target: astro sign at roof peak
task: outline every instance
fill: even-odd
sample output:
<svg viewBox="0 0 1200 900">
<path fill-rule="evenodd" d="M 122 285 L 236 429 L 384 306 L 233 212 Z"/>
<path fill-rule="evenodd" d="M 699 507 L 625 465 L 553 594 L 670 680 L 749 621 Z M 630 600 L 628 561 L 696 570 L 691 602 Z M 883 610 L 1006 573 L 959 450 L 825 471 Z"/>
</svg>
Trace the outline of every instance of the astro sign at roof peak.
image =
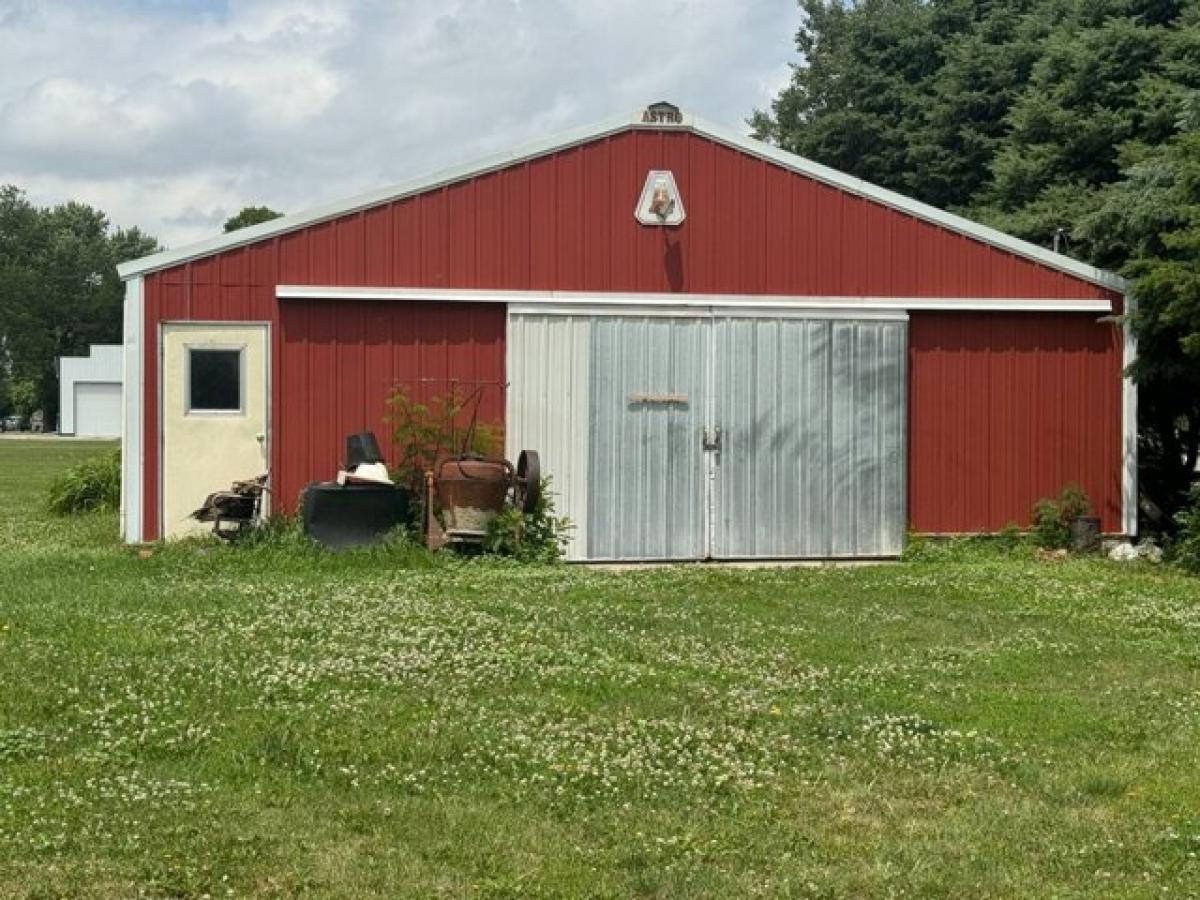
<svg viewBox="0 0 1200 900">
<path fill-rule="evenodd" d="M 650 104 L 642 113 L 642 124 L 658 124 L 679 125 L 683 124 L 683 115 L 679 108 L 674 105 L 663 101 Z"/>
</svg>

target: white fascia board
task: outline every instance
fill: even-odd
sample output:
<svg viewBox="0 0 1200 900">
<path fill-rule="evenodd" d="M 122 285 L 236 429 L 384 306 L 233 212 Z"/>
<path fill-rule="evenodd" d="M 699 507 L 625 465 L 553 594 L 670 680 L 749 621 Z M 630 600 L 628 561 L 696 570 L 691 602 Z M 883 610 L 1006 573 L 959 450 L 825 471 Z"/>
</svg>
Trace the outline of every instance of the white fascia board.
<svg viewBox="0 0 1200 900">
<path fill-rule="evenodd" d="M 1124 293 L 1128 284 L 1118 276 L 849 175 L 685 113 L 678 124 L 645 124 L 639 111 L 631 115 L 620 116 L 423 177 L 243 229 L 174 250 L 169 250 L 118 265 L 118 276 L 127 278 L 265 239 L 490 172 L 623 131 L 634 129 L 692 132 L 822 182 L 1087 281 Z"/>
<path fill-rule="evenodd" d="M 1123 442 L 1122 494 L 1123 527 L 1126 535 L 1132 538 L 1137 537 L 1138 527 L 1138 387 L 1127 371 L 1137 360 L 1137 340 L 1132 328 L 1130 318 L 1134 310 L 1134 298 L 1127 294 L 1122 325 L 1124 338 L 1123 359 L 1122 426 Z"/>
<path fill-rule="evenodd" d="M 121 534 L 126 543 L 141 543 L 143 539 L 142 508 L 144 461 L 143 457 L 144 327 L 143 278 L 135 277 L 126 282 L 123 316 L 123 337 L 121 473 L 120 510 Z"/>
<path fill-rule="evenodd" d="M 1107 298 L 1053 299 L 1025 298 L 935 298 L 812 296 L 658 293 L 593 293 L 558 291 L 494 291 L 483 289 L 444 289 L 279 285 L 275 294 L 280 300 L 303 299 L 368 300 L 408 300 L 434 302 L 502 303 L 526 306 L 568 307 L 575 306 L 621 308 L 667 307 L 683 310 L 709 307 L 787 310 L 791 309 L 984 311 L 993 312 L 1111 312 L 1113 303 Z"/>
<path fill-rule="evenodd" d="M 693 130 L 714 140 L 772 162 L 797 173 L 902 212 L 1087 281 L 1121 292 L 1129 288 L 1126 280 L 1117 275 L 1012 236 L 1000 231 L 930 205 L 748 137 L 727 127 L 693 118 Z"/>
</svg>

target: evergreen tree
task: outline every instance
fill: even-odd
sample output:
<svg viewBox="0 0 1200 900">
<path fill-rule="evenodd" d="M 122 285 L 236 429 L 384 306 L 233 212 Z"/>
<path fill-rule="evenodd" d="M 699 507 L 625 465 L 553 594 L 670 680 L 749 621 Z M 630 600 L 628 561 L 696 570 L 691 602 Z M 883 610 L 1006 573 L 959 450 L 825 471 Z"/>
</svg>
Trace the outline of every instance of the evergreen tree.
<svg viewBox="0 0 1200 900">
<path fill-rule="evenodd" d="M 1066 252 L 1130 276 L 1138 310 L 1132 321 L 1142 347 L 1134 374 L 1140 386 L 1144 485 L 1165 526 L 1194 471 L 1200 434 L 1200 304 L 1196 273 L 1200 252 L 1196 210 L 1200 146 L 1195 135 L 1193 94 L 1200 88 L 1200 0 L 822 0 L 800 0 L 806 18 L 795 40 L 803 60 L 768 112 L 757 111 L 750 120 L 756 135 L 820 162 L 945 208 L 955 210 L 1047 247 L 1061 234 Z"/>
<path fill-rule="evenodd" d="M 907 156 L 911 131 L 931 90 L 930 79 L 942 63 L 943 40 L 933 29 L 932 8 L 920 0 L 868 0 L 854 7 L 822 0 L 801 0 L 806 20 L 795 40 L 804 64 L 794 67 L 792 83 L 774 100 L 770 114 L 759 111 L 750 120 L 758 137 L 769 140 L 786 149 L 892 189 L 904 191 L 913 187 Z"/>
<path fill-rule="evenodd" d="M 1140 386 L 1139 418 L 1142 424 L 1140 443 L 1141 467 L 1151 503 L 1150 515 L 1160 527 L 1169 528 L 1169 513 L 1184 502 L 1200 456 L 1200 92 L 1184 100 L 1178 134 L 1155 148 L 1139 148 L 1121 181 L 1104 191 L 1101 207 L 1081 224 L 1080 231 L 1099 262 L 1120 266 L 1134 281 L 1136 306 L 1133 320 L 1139 341 L 1139 355 L 1133 371 Z"/>
</svg>

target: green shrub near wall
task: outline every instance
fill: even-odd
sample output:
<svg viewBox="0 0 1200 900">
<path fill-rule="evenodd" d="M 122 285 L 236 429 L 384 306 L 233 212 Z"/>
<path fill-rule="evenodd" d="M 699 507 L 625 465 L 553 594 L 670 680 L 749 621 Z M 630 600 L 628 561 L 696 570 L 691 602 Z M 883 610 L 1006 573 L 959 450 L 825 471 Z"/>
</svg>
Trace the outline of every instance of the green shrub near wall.
<svg viewBox="0 0 1200 900">
<path fill-rule="evenodd" d="M 65 515 L 104 510 L 115 510 L 119 508 L 120 498 L 121 463 L 120 450 L 116 449 L 84 461 L 66 470 L 51 482 L 48 492 L 48 507 L 56 514 Z"/>
</svg>

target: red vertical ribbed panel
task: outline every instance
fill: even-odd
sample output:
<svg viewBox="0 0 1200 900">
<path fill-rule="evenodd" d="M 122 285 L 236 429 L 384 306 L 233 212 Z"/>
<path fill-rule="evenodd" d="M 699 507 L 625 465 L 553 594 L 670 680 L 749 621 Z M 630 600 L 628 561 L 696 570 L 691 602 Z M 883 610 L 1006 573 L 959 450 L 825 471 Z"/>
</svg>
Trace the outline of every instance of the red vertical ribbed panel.
<svg viewBox="0 0 1200 900">
<path fill-rule="evenodd" d="M 1031 508 L 1038 498 L 1056 495 L 1068 483 L 1077 483 L 1088 492 L 1105 531 L 1121 532 L 1121 333 L 1116 325 L 1098 322 L 1095 313 L 957 313 L 913 312 L 909 325 L 909 510 L 911 527 L 918 532 L 945 533 L 996 531 L 1011 523 L 1029 525 Z"/>
<path fill-rule="evenodd" d="M 301 489 L 311 480 L 332 478 L 344 460 L 345 436 L 365 430 L 374 431 L 389 462 L 394 462 L 386 400 L 399 387 L 423 401 L 457 387 L 463 394 L 480 391 L 479 421 L 503 423 L 505 310 L 502 304 L 429 304 L 406 302 L 291 301 L 282 307 L 280 376 L 285 386 L 274 414 L 274 434 L 280 468 L 275 482 L 277 498 L 290 512 Z"/>
<path fill-rule="evenodd" d="M 279 284 L 620 292 L 994 298 L 1070 298 L 1112 296 L 1093 285 L 792 172 L 699 135 L 680 131 L 635 129 L 597 140 L 149 275 L 145 283 L 145 530 L 152 539 L 158 528 L 158 328 L 163 321 L 259 321 L 272 323 L 273 471 L 287 491 L 327 472 L 340 453 L 320 421 L 339 431 L 371 419 L 383 378 L 503 378 L 502 308 L 473 305 L 367 305 L 276 301 Z M 1003 387 L 1051 377 L 1067 393 L 1107 378 L 1103 409 L 1089 399 L 1087 409 L 1112 417 L 1098 428 L 1117 429 L 1121 419 L 1110 403 L 1118 390 L 1119 347 L 1089 331 L 1088 348 L 1017 350 L 1015 360 L 1032 361 L 1036 377 L 1012 360 L 982 371 L 972 364 L 953 395 L 963 414 L 956 428 L 993 434 L 1005 429 L 982 410 L 1019 420 L 1030 415 Z M 936 460 L 953 464 L 965 480 L 935 520 L 922 497 L 914 497 L 914 523 L 951 531 L 1023 516 L 1024 495 L 1032 491 L 995 480 L 1011 468 L 1015 485 L 1036 478 L 1021 459 L 1051 452 L 1012 438 L 1005 458 L 986 464 L 966 452 L 961 435 Z M 1015 320 L 974 316 L 946 319 L 932 337 L 914 316 L 914 340 L 932 340 L 930 358 L 914 343 L 914 379 L 935 361 L 986 356 L 994 342 L 1016 346 L 1045 340 L 1045 330 L 1066 320 L 1031 315 Z M 634 207 L 649 169 L 671 169 L 682 193 L 688 219 L 677 229 L 646 228 L 635 221 Z M 1059 468 L 1066 473 L 1093 435 L 1065 413 L 1044 427 L 1062 430 Z M 913 424 L 934 429 L 952 427 L 936 419 L 914 380 Z M 1089 477 L 1107 484 L 1119 476 L 1110 455 Z M 929 444 L 915 434 L 913 447 L 925 452 Z"/>
</svg>

